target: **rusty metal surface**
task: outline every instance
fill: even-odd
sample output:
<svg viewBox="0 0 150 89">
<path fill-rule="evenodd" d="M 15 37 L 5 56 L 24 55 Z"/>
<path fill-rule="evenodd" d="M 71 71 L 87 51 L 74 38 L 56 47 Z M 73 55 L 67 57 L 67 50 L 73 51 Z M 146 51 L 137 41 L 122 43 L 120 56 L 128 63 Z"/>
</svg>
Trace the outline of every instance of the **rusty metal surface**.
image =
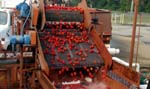
<svg viewBox="0 0 150 89">
<path fill-rule="evenodd" d="M 129 65 L 130 68 L 132 68 L 132 66 L 134 54 L 135 40 L 136 32 L 137 20 L 138 12 L 138 8 L 139 0 L 134 0 L 134 5 L 135 3 L 134 10 L 134 15 L 133 22 L 132 35 L 131 43 L 130 52 Z"/>
<path fill-rule="evenodd" d="M 95 29 L 92 29 L 90 34 L 93 41 L 96 45 L 97 49 L 98 49 L 103 60 L 105 64 L 105 67 L 108 69 L 110 69 L 112 65 L 112 57 L 108 51 L 105 45 L 102 40 L 102 37 L 101 39 Z"/>
<path fill-rule="evenodd" d="M 81 0 L 81 1 L 78 5 L 78 7 L 82 8 L 84 11 L 84 26 L 87 30 L 88 29 L 91 27 L 91 17 L 90 13 L 88 9 L 88 6 L 86 0 Z"/>
<path fill-rule="evenodd" d="M 96 30 L 99 32 L 97 33 L 109 32 L 110 36 L 111 34 L 112 29 L 111 18 L 111 12 L 110 11 L 102 10 L 93 9 L 89 9 L 90 11 L 90 13 L 92 17 L 93 18 L 91 19 L 96 18 L 98 19 L 98 23 L 100 23 L 96 25 Z M 103 29 L 102 30 L 101 25 L 103 25 Z"/>
<path fill-rule="evenodd" d="M 52 89 L 56 89 L 49 79 L 48 78 L 44 73 L 37 71 L 39 72 L 36 72 L 37 77 L 41 86 L 40 88 L 38 86 L 38 89 Z"/>
<path fill-rule="evenodd" d="M 112 71 L 116 74 L 121 77 L 129 83 L 127 84 L 123 84 L 129 87 L 133 85 L 137 86 L 138 87 L 140 83 L 140 77 L 139 73 L 138 73 L 135 71 L 129 68 L 118 63 L 114 61 L 113 60 L 113 64 Z M 115 79 L 115 80 L 119 81 L 116 79 Z"/>
<path fill-rule="evenodd" d="M 128 87 L 130 87 L 132 84 L 120 76 L 116 74 L 111 71 L 110 70 L 107 74 L 109 77 L 115 80 Z"/>
</svg>

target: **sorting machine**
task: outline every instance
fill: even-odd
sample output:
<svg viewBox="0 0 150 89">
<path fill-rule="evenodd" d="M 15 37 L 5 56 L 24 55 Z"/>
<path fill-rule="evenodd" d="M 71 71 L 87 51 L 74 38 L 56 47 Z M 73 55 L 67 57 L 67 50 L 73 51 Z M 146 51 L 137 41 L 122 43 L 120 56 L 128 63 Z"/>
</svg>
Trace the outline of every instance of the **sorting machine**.
<svg viewBox="0 0 150 89">
<path fill-rule="evenodd" d="M 11 89 L 13 87 L 25 88 L 32 89 L 32 88 L 39 89 L 89 89 L 88 86 L 92 84 L 100 85 L 98 84 L 103 83 L 106 85 L 105 89 L 127 89 L 129 88 L 134 89 L 138 89 L 139 83 L 139 74 L 133 70 L 118 63 L 114 61 L 112 61 L 112 57 L 105 46 L 102 34 L 98 34 L 97 30 L 91 20 L 91 15 L 89 12 L 89 8 L 87 7 L 86 0 L 82 0 L 77 7 L 69 7 L 54 5 L 44 4 L 44 0 L 39 0 L 38 4 L 32 4 L 32 10 L 29 10 L 31 13 L 30 17 L 25 17 L 29 19 L 21 18 L 18 19 L 18 12 L 14 13 L 13 21 L 14 21 L 13 30 L 13 35 L 11 38 L 11 44 L 12 48 L 11 53 L 12 53 L 11 60 L 6 61 L 1 68 L 2 73 L 4 82 L 0 82 L 1 83 L 4 83 L 5 87 L 0 85 L 0 87 Z M 2 50 L 5 55 L 2 60 L 4 62 L 7 58 L 9 52 Z M 26 21 L 26 25 L 22 24 Z M 4 75 L 4 73 L 9 75 L 8 76 Z"/>
</svg>

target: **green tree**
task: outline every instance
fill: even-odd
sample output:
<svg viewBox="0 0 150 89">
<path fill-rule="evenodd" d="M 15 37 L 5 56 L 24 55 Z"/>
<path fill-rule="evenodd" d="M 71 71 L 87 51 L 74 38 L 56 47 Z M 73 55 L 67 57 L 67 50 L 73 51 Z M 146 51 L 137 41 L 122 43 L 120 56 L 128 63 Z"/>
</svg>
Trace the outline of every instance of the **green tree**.
<svg viewBox="0 0 150 89">
<path fill-rule="evenodd" d="M 144 7 L 144 11 L 146 12 L 150 12 L 150 0 L 145 0 Z"/>
<path fill-rule="evenodd" d="M 119 10 L 124 12 L 129 11 L 130 11 L 131 4 L 131 0 L 120 0 L 120 9 Z"/>
<path fill-rule="evenodd" d="M 72 0 L 71 2 L 71 6 L 77 6 L 80 1 L 81 0 Z"/>
<path fill-rule="evenodd" d="M 92 6 L 94 8 L 107 9 L 112 10 L 121 11 L 125 12 L 130 11 L 131 3 L 132 0 L 87 0 L 88 5 L 89 7 Z M 139 0 L 139 11 L 142 12 L 150 12 L 150 8 L 149 10 L 150 6 L 150 0 Z M 72 0 L 72 3 L 74 6 L 78 4 L 77 3 L 81 0 Z"/>
</svg>

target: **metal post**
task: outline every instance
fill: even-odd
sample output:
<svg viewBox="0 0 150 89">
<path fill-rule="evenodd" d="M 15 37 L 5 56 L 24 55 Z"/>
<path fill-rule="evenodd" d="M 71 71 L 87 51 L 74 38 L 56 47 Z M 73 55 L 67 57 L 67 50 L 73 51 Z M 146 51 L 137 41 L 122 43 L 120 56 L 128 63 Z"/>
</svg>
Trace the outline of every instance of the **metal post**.
<svg viewBox="0 0 150 89">
<path fill-rule="evenodd" d="M 134 48 L 135 40 L 136 28 L 137 20 L 138 10 L 138 6 L 139 0 L 134 0 L 134 17 L 133 24 L 132 37 L 131 44 L 130 53 L 129 66 L 131 69 L 132 67 L 133 60 L 134 54 Z"/>
<path fill-rule="evenodd" d="M 139 47 L 140 41 L 141 29 L 141 23 L 142 17 L 140 13 L 140 16 L 139 26 L 138 35 L 137 45 L 136 52 L 136 56 L 135 60 L 136 58 L 136 62 L 137 64 L 138 57 Z"/>
<path fill-rule="evenodd" d="M 130 14 L 131 13 L 133 13 L 133 4 L 134 6 L 133 0 L 131 2 Z"/>
</svg>

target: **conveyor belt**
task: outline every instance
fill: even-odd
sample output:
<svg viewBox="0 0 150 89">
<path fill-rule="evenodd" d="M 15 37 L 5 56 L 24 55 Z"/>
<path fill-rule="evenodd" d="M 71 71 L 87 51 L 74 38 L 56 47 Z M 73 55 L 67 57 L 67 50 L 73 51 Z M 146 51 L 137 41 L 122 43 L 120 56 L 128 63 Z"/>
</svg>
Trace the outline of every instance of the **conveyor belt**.
<svg viewBox="0 0 150 89">
<path fill-rule="evenodd" d="M 66 42 L 64 46 L 66 46 L 64 47 L 68 49 L 66 51 L 62 53 L 58 52 L 57 47 L 54 49 L 56 54 L 55 56 L 54 56 L 50 54 L 44 54 L 45 58 L 45 59 L 47 62 L 49 66 L 49 67 L 58 68 L 67 67 L 65 66 L 72 68 L 72 67 L 76 67 L 79 68 L 84 66 L 91 67 L 91 66 L 94 67 L 98 67 L 103 65 L 103 62 L 99 54 L 98 55 L 98 51 L 95 46 L 93 49 L 95 51 L 91 53 L 86 51 L 85 49 L 91 50 L 90 49 L 90 45 L 94 43 L 92 41 L 91 39 L 89 43 L 83 42 L 76 44 L 75 42 L 75 47 L 78 49 L 79 49 L 83 50 L 83 54 L 86 54 L 87 56 L 84 61 L 82 60 L 79 60 L 80 59 L 81 59 L 81 57 L 75 54 L 78 50 L 79 52 L 79 50 L 71 49 L 73 50 L 69 49 L 69 43 Z M 51 46 L 52 46 L 51 43 L 48 42 L 48 41 L 40 39 L 41 45 L 41 46 L 44 52 L 44 49 L 46 49 L 45 43 L 50 45 Z M 39 33 L 40 38 L 44 38 L 42 37 L 46 36 L 46 32 L 39 32 Z M 71 58 L 72 62 L 71 64 L 70 61 L 67 60 L 67 54 L 69 54 Z M 59 62 L 57 59 L 58 58 L 60 58 L 64 63 Z M 79 35 L 78 31 L 77 33 L 76 31 L 76 35 Z M 66 37 L 60 36 L 60 38 L 64 38 Z M 78 63 L 74 66 L 73 63 L 74 63 Z M 50 32 L 52 30 L 46 30 Z M 51 49 L 48 49 L 48 51 L 51 51 Z M 50 34 L 51 36 L 53 35 L 51 34 Z M 78 61 L 76 61 L 77 59 L 78 59 Z"/>
<path fill-rule="evenodd" d="M 46 14 L 46 21 L 61 21 L 59 20 L 64 21 L 68 21 L 79 22 L 83 22 L 84 17 L 83 19 L 83 12 L 82 14 L 78 11 L 74 11 L 60 10 L 47 10 L 45 14 Z"/>
<path fill-rule="evenodd" d="M 4 60 L 0 60 L 0 65 L 13 64 L 18 64 L 20 62 L 16 59 L 2 59 Z"/>
</svg>

